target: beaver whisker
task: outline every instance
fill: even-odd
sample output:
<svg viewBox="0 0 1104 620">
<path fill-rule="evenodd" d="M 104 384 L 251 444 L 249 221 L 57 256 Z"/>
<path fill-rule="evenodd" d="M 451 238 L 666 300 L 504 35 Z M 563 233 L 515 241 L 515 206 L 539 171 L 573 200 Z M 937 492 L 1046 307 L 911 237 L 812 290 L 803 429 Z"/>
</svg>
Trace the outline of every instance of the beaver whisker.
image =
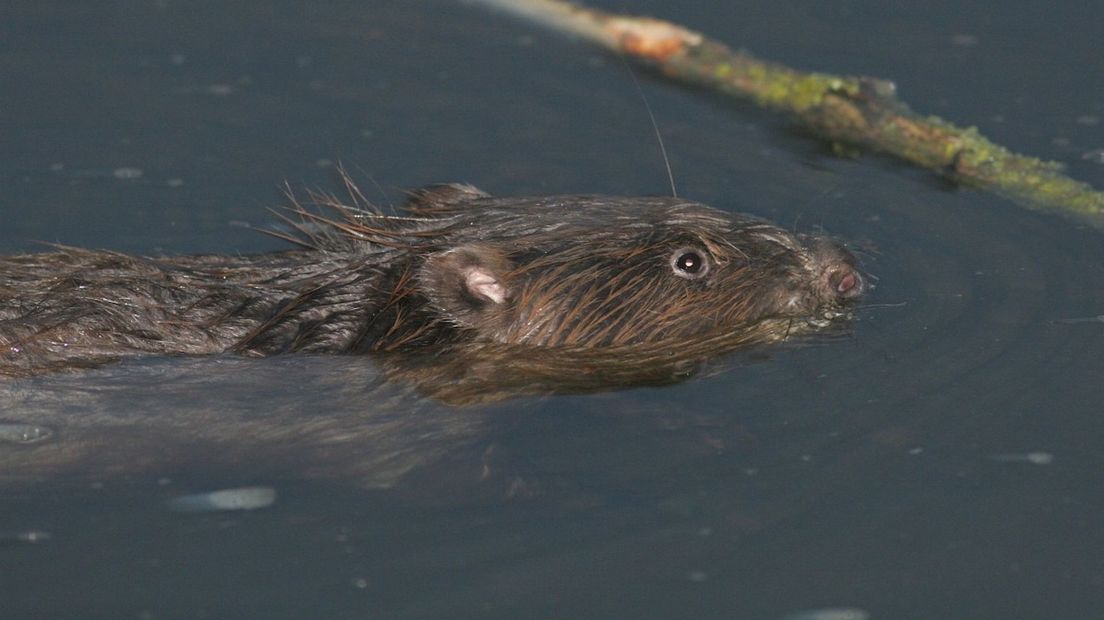
<svg viewBox="0 0 1104 620">
<path fill-rule="evenodd" d="M 875 259 L 881 256 L 881 251 L 874 248 L 861 248 L 854 246 L 848 246 L 848 250 L 853 254 L 857 256 L 871 259 Z"/>
<path fill-rule="evenodd" d="M 900 301 L 902 302 L 890 303 L 868 304 L 857 304 L 849 308 L 856 311 L 872 309 L 882 309 L 901 308 L 907 306 L 909 302 L 907 301 Z"/>
</svg>

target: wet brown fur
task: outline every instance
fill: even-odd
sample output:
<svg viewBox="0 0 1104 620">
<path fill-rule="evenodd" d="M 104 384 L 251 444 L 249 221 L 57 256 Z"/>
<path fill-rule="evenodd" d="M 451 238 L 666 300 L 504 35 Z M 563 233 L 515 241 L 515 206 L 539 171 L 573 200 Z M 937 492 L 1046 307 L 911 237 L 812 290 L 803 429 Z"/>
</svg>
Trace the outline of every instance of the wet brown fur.
<svg viewBox="0 0 1104 620">
<path fill-rule="evenodd" d="M 794 235 L 752 217 L 728 214 L 684 199 L 577 196 L 496 199 L 470 186 L 445 185 L 412 192 L 404 215 L 385 215 L 370 206 L 349 182 L 350 206 L 331 196 L 311 196 L 321 210 L 295 203 L 286 219 L 292 231 L 273 233 L 300 245 L 299 249 L 255 256 L 134 257 L 112 252 L 60 247 L 48 253 L 0 257 L 0 376 L 24 376 L 98 365 L 124 357 L 145 354 L 195 355 L 230 352 L 259 357 L 286 352 L 347 353 L 412 350 L 434 345 L 473 342 L 591 348 L 678 341 L 717 331 L 746 332 L 757 342 L 782 339 L 834 319 L 863 288 L 850 253 L 825 238 Z M 682 248 L 703 254 L 709 273 L 693 280 L 673 272 L 672 256 Z M 841 292 L 836 284 L 849 273 L 856 284 Z M 479 289 L 472 282 L 491 281 L 493 288 Z"/>
</svg>

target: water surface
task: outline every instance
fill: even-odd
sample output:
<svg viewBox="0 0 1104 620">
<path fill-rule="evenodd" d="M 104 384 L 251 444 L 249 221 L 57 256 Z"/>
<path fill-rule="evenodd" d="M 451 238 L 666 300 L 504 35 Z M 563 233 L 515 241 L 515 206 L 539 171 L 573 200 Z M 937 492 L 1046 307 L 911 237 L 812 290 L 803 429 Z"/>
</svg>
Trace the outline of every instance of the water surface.
<svg viewBox="0 0 1104 620">
<path fill-rule="evenodd" d="M 398 436 L 425 436 L 387 479 L 328 468 L 334 461 L 298 449 L 293 436 L 276 453 L 248 454 L 232 431 L 212 450 L 190 452 L 185 436 L 164 438 L 180 457 L 164 470 L 86 481 L 73 471 L 5 489 L 0 521 L 0 594 L 11 617 L 782 618 L 808 610 L 851 607 L 873 618 L 1060 618 L 1104 615 L 1101 422 L 1104 316 L 1104 245 L 1100 233 L 874 157 L 843 161 L 778 117 L 644 76 L 643 85 L 663 133 L 681 194 L 725 209 L 752 212 L 804 231 L 822 228 L 861 249 L 877 284 L 848 339 L 776 352 L 676 386 L 514 401 L 483 408 L 455 410 L 406 393 L 377 393 L 370 360 L 299 358 L 262 362 L 149 360 L 82 376 L 20 384 L 0 408 L 0 422 L 19 422 L 32 413 L 123 421 L 100 447 L 107 452 L 144 430 L 134 419 L 197 419 L 250 421 L 321 419 L 350 426 L 366 411 L 406 412 L 430 426 Z M 0 252 L 29 251 L 44 241 L 145 253 L 255 252 L 283 246 L 252 231 L 281 200 L 281 184 L 334 189 L 338 162 L 358 174 L 368 195 L 383 204 L 401 200 L 401 187 L 462 180 L 499 194 L 580 193 L 663 194 L 668 186 L 646 111 L 622 63 L 575 42 L 455 2 L 374 1 L 325 3 L 42 2 L 11 7 L 0 22 L 0 223 Z M 742 2 L 654 0 L 632 6 L 798 67 L 892 78 L 912 107 L 972 126 L 1012 148 L 1064 163 L 1072 175 L 1104 188 L 1104 62 L 1098 45 L 1102 8 L 1073 3 Z M 276 488 L 276 504 L 254 512 L 179 514 L 165 508 L 171 497 L 249 484 Z M 26 543 L 26 532 L 48 532 L 48 539 Z M 374 442 L 365 454 L 394 453 Z"/>
</svg>

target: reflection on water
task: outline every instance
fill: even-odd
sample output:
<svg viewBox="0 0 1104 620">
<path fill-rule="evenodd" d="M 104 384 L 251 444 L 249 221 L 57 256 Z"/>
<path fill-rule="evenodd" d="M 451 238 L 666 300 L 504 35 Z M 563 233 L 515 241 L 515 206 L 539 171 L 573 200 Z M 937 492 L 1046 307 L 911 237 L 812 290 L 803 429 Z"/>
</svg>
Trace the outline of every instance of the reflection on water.
<svg viewBox="0 0 1104 620">
<path fill-rule="evenodd" d="M 1096 594 L 1102 576 L 1099 479 L 1104 329 L 1090 320 L 1104 309 L 1104 248 L 1099 235 L 968 190 L 951 191 L 922 175 L 877 161 L 842 161 L 783 129 L 785 121 L 644 80 L 683 192 L 701 201 L 862 242 L 879 250 L 863 264 L 879 282 L 847 338 L 778 351 L 670 385 L 582 395 L 530 396 L 458 409 L 385 381 L 374 361 L 343 358 L 156 360 L 7 387 L 0 421 L 14 425 L 32 410 L 53 415 L 1 429 L 4 473 L 34 482 L 7 487 L 0 525 L 4 607 L 25 616 L 180 617 L 782 617 L 811 610 L 854 609 L 882 618 L 1096 617 L 1104 610 Z M 4 90 L 0 245 L 11 252 L 36 238 L 131 251 L 254 251 L 272 243 L 228 223 L 265 221 L 262 205 L 278 202 L 275 181 L 332 186 L 324 159 L 360 166 L 381 182 L 380 194 L 430 182 L 466 180 L 500 194 L 665 192 L 650 125 L 619 65 L 578 46 L 450 3 L 379 2 L 311 8 L 275 1 L 204 7 L 166 3 L 48 3 L 20 8 L 0 25 L 0 69 L 15 87 Z M 1101 72 L 1088 70 L 1102 16 L 1052 7 L 1042 16 L 1017 3 L 994 13 L 976 2 L 943 6 L 661 3 L 647 9 L 798 66 L 893 77 L 912 105 L 982 129 L 1013 148 L 1068 162 L 1075 176 L 1104 186 L 1104 169 L 1079 156 L 1104 144 L 1104 128 L 1076 121 L 1101 112 Z M 257 511 L 182 514 L 165 509 L 171 498 L 241 487 L 272 487 L 276 502 Z M 62 445 L 82 447 L 63 456 L 120 474 L 89 482 L 78 466 L 35 478 L 17 457 Z M 130 472 L 159 434 L 163 466 Z M 71 175 L 69 171 L 141 168 L 141 178 Z M 334 480 L 334 465 L 367 464 Z"/>
<path fill-rule="evenodd" d="M 688 379 L 720 356 L 759 342 L 758 332 L 784 333 L 774 324 L 733 332 L 721 331 L 699 337 L 615 347 L 532 347 L 478 342 L 439 347 L 416 353 L 369 356 L 287 356 L 261 360 L 233 356 L 139 360 L 97 370 L 12 380 L 0 384 L 0 397 L 8 408 L 0 428 L 0 441 L 12 447 L 0 452 L 0 481 L 12 485 L 62 480 L 99 481 L 128 476 L 155 476 L 171 470 L 219 469 L 238 475 L 284 475 L 294 477 L 325 477 L 363 487 L 391 487 L 413 469 L 439 460 L 441 456 L 478 441 L 492 407 L 471 407 L 521 397 L 600 392 L 633 387 L 669 385 Z M 526 405 L 503 405 L 498 409 L 525 409 Z M 786 323 L 772 318 L 761 323 Z"/>
<path fill-rule="evenodd" d="M 100 371 L 11 382 L 3 388 L 4 401 L 10 405 L 5 417 L 29 427 L 51 429 L 53 439 L 2 452 L 4 479 L 10 484 L 28 480 L 48 485 L 50 480 L 109 481 L 113 478 L 140 476 L 154 479 L 173 471 L 221 471 L 240 476 L 284 475 L 341 477 L 358 486 L 386 487 L 414 467 L 459 447 L 479 430 L 480 417 L 425 403 L 407 387 L 387 384 L 368 358 L 290 358 L 285 361 L 230 358 L 164 360 L 122 365 Z"/>
</svg>

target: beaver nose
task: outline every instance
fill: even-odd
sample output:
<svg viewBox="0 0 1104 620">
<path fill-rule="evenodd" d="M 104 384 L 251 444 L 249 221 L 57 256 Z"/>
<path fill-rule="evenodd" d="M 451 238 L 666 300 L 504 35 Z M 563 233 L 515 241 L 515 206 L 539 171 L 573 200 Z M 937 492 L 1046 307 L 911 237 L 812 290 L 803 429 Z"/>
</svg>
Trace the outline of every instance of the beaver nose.
<svg viewBox="0 0 1104 620">
<path fill-rule="evenodd" d="M 834 299 L 844 302 L 861 296 L 866 286 L 863 277 L 855 266 L 855 260 L 852 254 L 841 245 L 828 238 L 819 236 L 802 236 L 802 241 L 812 257 L 814 271 L 819 274 L 816 287 L 823 299 Z"/>
<path fill-rule="evenodd" d="M 830 272 L 828 276 L 828 281 L 832 289 L 839 298 L 844 299 L 852 299 L 861 295 L 863 288 L 863 281 L 861 276 L 855 269 L 848 266 L 841 266 Z"/>
</svg>

